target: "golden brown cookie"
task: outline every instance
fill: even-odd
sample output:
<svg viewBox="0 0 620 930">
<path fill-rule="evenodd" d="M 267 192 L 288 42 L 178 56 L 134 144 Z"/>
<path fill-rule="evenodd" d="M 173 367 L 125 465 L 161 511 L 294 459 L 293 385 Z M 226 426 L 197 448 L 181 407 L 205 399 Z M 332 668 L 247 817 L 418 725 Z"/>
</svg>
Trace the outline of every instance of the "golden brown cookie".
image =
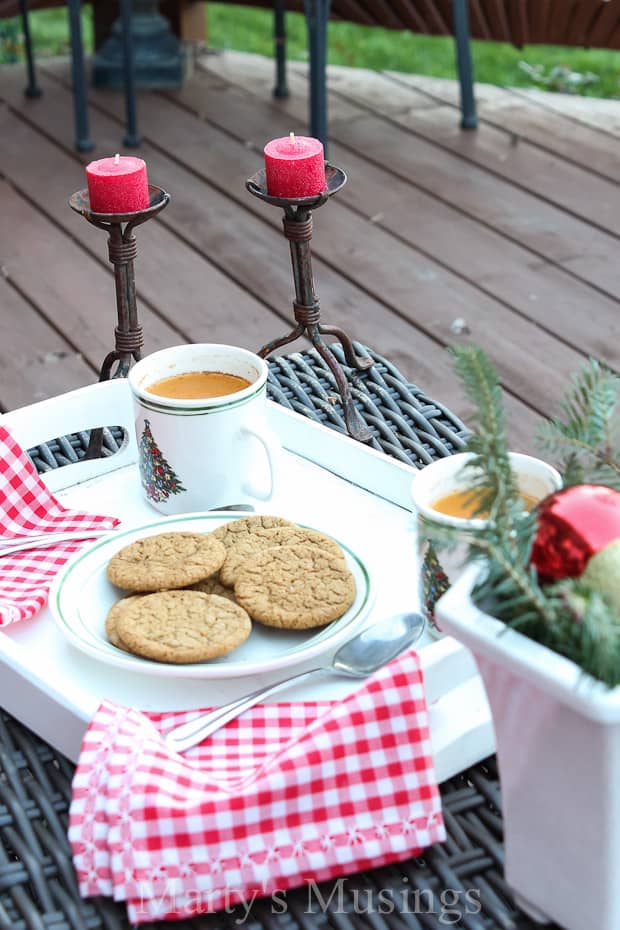
<svg viewBox="0 0 620 930">
<path fill-rule="evenodd" d="M 317 531 L 294 525 L 288 525 L 262 530 L 247 534 L 241 534 L 241 538 L 232 545 L 227 551 L 227 555 L 219 573 L 219 577 L 222 584 L 228 587 L 234 587 L 238 571 L 245 561 L 254 554 L 275 546 L 287 546 L 306 543 L 317 545 L 344 559 L 344 554 L 338 544 L 331 538 Z"/>
<path fill-rule="evenodd" d="M 219 579 L 219 573 L 191 586 L 190 590 L 196 590 L 208 594 L 212 594 L 227 598 L 236 603 L 234 592 L 233 588 L 224 586 Z"/>
<path fill-rule="evenodd" d="M 111 606 L 105 621 L 105 630 L 108 640 L 116 647 L 125 651 L 128 651 L 126 646 L 122 642 L 117 630 L 117 622 L 119 617 L 127 608 L 132 603 L 140 599 L 143 595 L 130 595 L 121 599 Z"/>
<path fill-rule="evenodd" d="M 256 515 L 230 521 L 213 531 L 211 535 L 220 540 L 227 550 L 242 540 L 256 534 L 260 534 L 266 530 L 282 526 L 296 527 L 296 525 L 290 521 L 280 517 L 268 515 Z"/>
<path fill-rule="evenodd" d="M 130 591 L 152 592 L 185 587 L 204 579 L 218 571 L 224 560 L 226 551 L 222 543 L 212 534 L 182 533 L 171 532 L 143 538 L 121 549 L 110 561 L 107 567 L 107 578 L 116 586 Z"/>
<path fill-rule="evenodd" d="M 323 625 L 343 615 L 354 602 L 356 592 L 355 581 L 342 557 L 312 544 L 299 544 L 268 549 L 248 559 L 239 570 L 234 588 L 237 601 L 253 618 L 269 626 L 291 629 L 306 629 Z"/>
<path fill-rule="evenodd" d="M 251 631 L 251 622 L 245 610 L 225 598 L 196 591 L 184 590 L 172 590 L 143 596 L 118 614 L 117 632 L 122 642 L 135 654 L 158 661 L 172 663 L 188 663 L 201 662 L 227 654 L 246 640 Z"/>
</svg>

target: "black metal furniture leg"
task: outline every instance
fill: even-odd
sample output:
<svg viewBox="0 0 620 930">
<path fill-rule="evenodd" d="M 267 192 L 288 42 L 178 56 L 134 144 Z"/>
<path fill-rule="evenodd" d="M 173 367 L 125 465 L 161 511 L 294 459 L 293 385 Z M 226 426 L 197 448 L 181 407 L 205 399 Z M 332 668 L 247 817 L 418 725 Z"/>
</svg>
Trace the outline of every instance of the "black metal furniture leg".
<svg viewBox="0 0 620 930">
<path fill-rule="evenodd" d="M 322 142 L 327 156 L 328 144 L 327 96 L 326 83 L 327 43 L 328 22 L 330 13 L 331 0 L 304 0 L 304 6 L 308 31 L 308 39 L 310 59 L 310 134 Z"/>
<path fill-rule="evenodd" d="M 87 97 L 81 22 L 81 0 L 68 0 L 68 6 L 71 48 L 73 93 L 75 126 L 75 146 L 78 151 L 86 152 L 93 149 L 94 145 L 90 137 L 87 103 Z"/>
<path fill-rule="evenodd" d="M 285 0 L 274 0 L 274 34 L 275 50 L 276 72 L 276 82 L 273 93 L 274 98 L 283 99 L 290 97 L 287 82 L 286 57 L 286 31 L 285 8 Z"/>
<path fill-rule="evenodd" d="M 478 125 L 473 85 L 474 81 L 469 32 L 468 0 L 453 0 L 453 9 L 457 62 L 461 94 L 461 110 L 462 114 L 461 125 L 462 129 L 476 129 Z"/>
<path fill-rule="evenodd" d="M 26 56 L 28 82 L 24 92 L 27 97 L 32 98 L 39 98 L 42 94 L 42 90 L 37 84 L 31 33 L 30 29 L 27 0 L 20 0 L 20 9 Z"/>
<path fill-rule="evenodd" d="M 138 130 L 137 119 L 135 70 L 132 29 L 132 0 L 120 0 L 120 16 L 122 27 L 122 42 L 124 77 L 124 87 L 126 114 L 126 132 L 123 142 L 126 147 L 136 147 L 140 145 L 142 140 Z"/>
</svg>

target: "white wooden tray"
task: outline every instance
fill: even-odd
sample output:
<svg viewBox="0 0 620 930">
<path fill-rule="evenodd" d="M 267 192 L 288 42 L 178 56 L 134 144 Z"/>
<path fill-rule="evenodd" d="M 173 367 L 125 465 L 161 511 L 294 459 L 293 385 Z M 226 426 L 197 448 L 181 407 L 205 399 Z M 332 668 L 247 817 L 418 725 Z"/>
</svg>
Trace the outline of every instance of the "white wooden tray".
<svg viewBox="0 0 620 930">
<path fill-rule="evenodd" d="M 375 605 L 367 621 L 417 607 L 414 524 L 411 516 L 409 490 L 414 469 L 271 402 L 268 415 L 284 446 L 281 488 L 263 511 L 315 526 L 343 541 L 361 555 L 370 570 L 376 590 Z M 57 627 L 47 607 L 31 619 L 5 628 L 0 634 L 1 685 L 0 700 L 5 709 L 73 760 L 77 759 L 84 731 L 102 698 L 147 710 L 189 709 L 217 705 L 282 676 L 282 671 L 228 680 L 200 680 L 148 677 L 104 664 L 73 647 Z M 106 459 L 73 464 L 46 474 L 43 480 L 66 506 L 119 516 L 126 527 L 146 522 L 158 516 L 141 497 L 131 399 L 126 381 L 117 380 L 84 388 L 4 415 L 2 420 L 25 449 L 59 436 L 104 425 L 121 425 L 128 436 L 120 452 Z M 426 635 L 419 648 L 423 664 L 437 774 L 440 782 L 495 751 L 490 712 L 471 654 L 449 636 L 435 642 Z M 279 699 L 339 699 L 356 684 L 334 676 L 287 692 Z"/>
</svg>

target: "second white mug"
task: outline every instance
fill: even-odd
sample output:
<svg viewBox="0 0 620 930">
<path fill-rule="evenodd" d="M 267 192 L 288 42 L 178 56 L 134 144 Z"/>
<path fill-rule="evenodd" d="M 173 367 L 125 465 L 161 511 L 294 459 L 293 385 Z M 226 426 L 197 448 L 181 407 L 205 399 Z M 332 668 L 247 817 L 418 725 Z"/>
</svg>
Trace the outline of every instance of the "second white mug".
<svg viewBox="0 0 620 930">
<path fill-rule="evenodd" d="M 472 457 L 471 453 L 460 453 L 432 462 L 417 473 L 412 481 L 412 496 L 416 521 L 418 586 L 421 608 L 427 620 L 430 633 L 441 635 L 435 621 L 435 604 L 462 570 L 469 546 L 476 534 L 486 523 L 485 519 L 459 517 L 437 510 L 435 505 L 448 495 L 467 492 L 472 476 L 465 469 L 466 464 Z M 539 459 L 511 451 L 510 462 L 520 493 L 532 506 L 562 486 L 561 476 L 553 466 Z"/>
</svg>

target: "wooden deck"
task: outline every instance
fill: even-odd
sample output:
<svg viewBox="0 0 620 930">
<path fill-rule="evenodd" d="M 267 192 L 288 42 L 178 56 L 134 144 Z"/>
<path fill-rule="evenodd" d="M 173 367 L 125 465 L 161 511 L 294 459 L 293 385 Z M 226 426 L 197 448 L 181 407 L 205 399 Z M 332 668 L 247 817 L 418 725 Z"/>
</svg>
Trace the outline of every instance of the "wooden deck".
<svg viewBox="0 0 620 930">
<path fill-rule="evenodd" d="M 458 341 L 474 341 L 487 349 L 502 374 L 513 446 L 530 452 L 539 415 L 554 414 L 571 375 L 589 354 L 620 368 L 619 160 L 620 104 L 565 103 L 559 98 L 479 87 L 481 126 L 477 133 L 459 131 L 456 88 L 453 82 L 334 69 L 331 73 L 331 160 L 345 168 L 350 182 L 315 218 L 315 278 L 325 321 L 337 324 L 391 359 L 408 377 L 465 418 L 468 410 L 445 347 Z M 255 348 L 286 331 L 291 321 L 292 277 L 278 211 L 260 204 L 245 191 L 244 180 L 260 166 L 262 145 L 271 137 L 306 128 L 307 80 L 304 65 L 292 65 L 290 100 L 276 103 L 271 99 L 273 63 L 252 55 L 204 55 L 181 93 L 141 95 L 139 114 L 150 178 L 171 192 L 172 202 L 161 217 L 138 231 L 137 285 L 147 351 L 186 341 L 221 341 Z M 67 207 L 68 195 L 84 185 L 82 159 L 72 149 L 72 104 L 66 61 L 40 61 L 44 97 L 34 102 L 23 97 L 23 67 L 0 69 L 0 407 L 11 409 L 93 381 L 105 354 L 112 346 L 115 315 L 113 281 L 104 234 L 90 227 Z M 118 151 L 123 132 L 123 102 L 118 96 L 92 92 L 91 121 L 97 157 Z"/>
</svg>

